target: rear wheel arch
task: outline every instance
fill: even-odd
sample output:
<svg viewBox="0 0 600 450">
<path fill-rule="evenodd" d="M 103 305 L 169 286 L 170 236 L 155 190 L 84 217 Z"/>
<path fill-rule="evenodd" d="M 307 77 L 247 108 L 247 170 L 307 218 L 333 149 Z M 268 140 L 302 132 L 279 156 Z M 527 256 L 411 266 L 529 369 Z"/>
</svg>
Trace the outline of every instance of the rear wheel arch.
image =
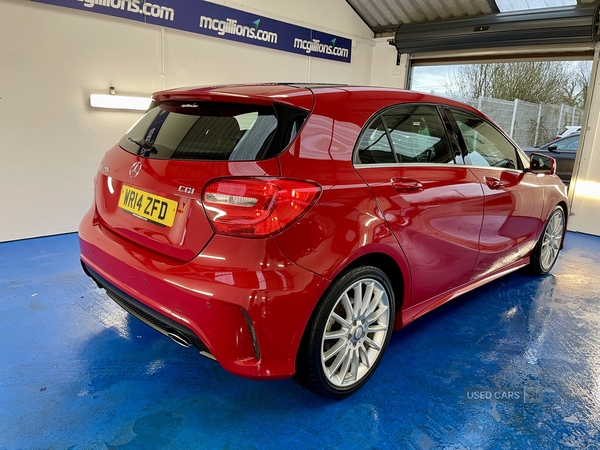
<svg viewBox="0 0 600 450">
<path fill-rule="evenodd" d="M 544 275 L 550 271 L 554 265 L 563 246 L 564 238 L 566 231 L 566 220 L 567 222 L 566 208 L 559 203 L 552 210 L 544 224 L 541 234 L 531 254 L 529 264 L 526 271 L 534 275 Z"/>
<path fill-rule="evenodd" d="M 564 246 L 564 237 L 566 236 L 569 214 L 569 210 L 568 206 L 566 202 L 561 200 L 554 205 L 550 207 L 547 213 L 543 224 L 542 225 L 540 233 L 543 233 L 546 223 L 554 211 L 556 207 L 560 207 L 563 211 L 565 221 L 565 225 L 563 235 L 563 241 L 561 244 L 561 250 Z"/>
<path fill-rule="evenodd" d="M 306 348 L 306 340 L 310 330 L 310 326 L 319 310 L 319 306 L 323 300 L 331 290 L 335 282 L 349 272 L 360 267 L 370 266 L 375 267 L 383 271 L 391 283 L 395 301 L 393 319 L 395 319 L 401 312 L 405 299 L 405 295 L 406 281 L 409 277 L 406 277 L 397 261 L 391 256 L 385 253 L 379 252 L 373 252 L 358 257 L 339 270 L 332 279 L 330 285 L 323 293 L 316 303 L 306 325 L 296 353 L 296 371 L 298 367 L 298 358 L 302 357 L 303 352 Z"/>
<path fill-rule="evenodd" d="M 363 255 L 350 262 L 346 267 L 337 274 L 336 279 L 348 271 L 361 266 L 373 266 L 378 268 L 386 274 L 391 282 L 394 293 L 395 301 L 395 311 L 394 315 L 396 315 L 401 311 L 405 298 L 405 277 L 398 263 L 388 254 L 378 252 Z"/>
<path fill-rule="evenodd" d="M 565 201 L 561 201 L 556 205 L 559 206 L 563 209 L 563 210 L 565 217 L 565 222 L 566 220 L 565 227 L 565 235 L 567 230 L 566 224 L 567 225 L 568 224 L 569 210 L 569 209 L 566 202 Z"/>
</svg>

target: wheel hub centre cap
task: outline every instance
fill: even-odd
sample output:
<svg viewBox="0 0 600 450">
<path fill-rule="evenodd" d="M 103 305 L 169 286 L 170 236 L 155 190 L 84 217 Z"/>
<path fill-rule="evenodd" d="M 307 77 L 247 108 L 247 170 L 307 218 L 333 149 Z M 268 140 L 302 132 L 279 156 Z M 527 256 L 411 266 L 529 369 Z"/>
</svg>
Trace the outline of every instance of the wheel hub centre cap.
<svg viewBox="0 0 600 450">
<path fill-rule="evenodd" d="M 355 341 L 357 341 L 361 339 L 364 333 L 363 327 L 361 326 L 359 326 L 355 329 L 353 337 Z"/>
</svg>

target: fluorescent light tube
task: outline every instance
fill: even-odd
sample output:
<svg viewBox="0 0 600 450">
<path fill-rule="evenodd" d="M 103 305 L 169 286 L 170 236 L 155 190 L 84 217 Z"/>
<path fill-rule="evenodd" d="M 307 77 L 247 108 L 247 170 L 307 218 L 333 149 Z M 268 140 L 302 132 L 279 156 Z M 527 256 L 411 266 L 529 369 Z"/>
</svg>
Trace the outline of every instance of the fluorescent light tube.
<svg viewBox="0 0 600 450">
<path fill-rule="evenodd" d="M 90 94 L 90 103 L 92 107 L 116 109 L 125 109 L 146 111 L 150 105 L 152 99 L 148 97 L 137 97 L 116 95 Z"/>
</svg>

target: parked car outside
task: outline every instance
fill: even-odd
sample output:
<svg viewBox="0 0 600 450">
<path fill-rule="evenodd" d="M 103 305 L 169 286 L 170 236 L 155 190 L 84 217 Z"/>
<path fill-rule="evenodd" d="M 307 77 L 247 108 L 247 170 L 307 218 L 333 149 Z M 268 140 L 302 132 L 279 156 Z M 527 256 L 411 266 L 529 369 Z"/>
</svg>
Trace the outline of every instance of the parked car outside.
<svg viewBox="0 0 600 450">
<path fill-rule="evenodd" d="M 437 96 L 384 88 L 317 85 L 268 84 L 177 89 L 158 92 L 150 109 L 102 159 L 95 182 L 95 198 L 79 229 L 82 268 L 118 305 L 184 347 L 193 346 L 235 375 L 256 379 L 293 379 L 319 395 L 339 399 L 351 395 L 365 384 L 382 359 L 394 328 L 398 330 L 444 302 L 522 267 L 537 275 L 550 272 L 563 245 L 568 213 L 566 187 L 554 173 L 554 159 L 540 154 L 525 155 L 507 135 L 481 113 L 467 105 Z"/>
<path fill-rule="evenodd" d="M 557 136 L 556 138 L 557 140 L 571 135 L 575 133 L 580 133 L 581 129 L 581 126 L 566 126 Z"/>
<path fill-rule="evenodd" d="M 523 149 L 528 156 L 534 152 L 550 156 L 556 160 L 556 172 L 565 185 L 569 186 L 574 166 L 574 163 L 579 143 L 580 133 L 574 133 L 567 137 L 555 140 L 538 148 L 534 147 L 524 147 Z"/>
</svg>

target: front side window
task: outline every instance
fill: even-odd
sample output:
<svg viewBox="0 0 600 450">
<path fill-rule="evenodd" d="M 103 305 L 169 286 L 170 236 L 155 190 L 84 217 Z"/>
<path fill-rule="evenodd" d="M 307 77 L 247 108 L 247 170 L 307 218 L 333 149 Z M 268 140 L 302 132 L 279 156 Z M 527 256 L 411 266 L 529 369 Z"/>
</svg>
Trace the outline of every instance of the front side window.
<svg viewBox="0 0 600 450">
<path fill-rule="evenodd" d="M 579 136 L 572 136 L 561 139 L 554 144 L 556 146 L 556 150 L 560 152 L 561 151 L 568 151 L 573 152 L 577 151 L 578 147 L 579 140 Z M 553 147 L 552 144 L 549 149 Z"/>
<path fill-rule="evenodd" d="M 498 130 L 482 118 L 469 112 L 453 108 L 450 110 L 458 126 L 461 135 L 467 148 L 468 154 L 465 158 L 465 163 L 482 167 L 499 167 L 517 169 L 517 163 L 518 159 L 516 150 L 509 140 L 504 137 Z"/>
<path fill-rule="evenodd" d="M 162 159 L 231 161 L 238 160 L 261 160 L 275 156 L 285 149 L 298 132 L 309 112 L 281 105 L 265 106 L 208 102 L 190 102 L 183 103 L 164 103 L 148 111 L 125 135 L 118 144 L 127 151 L 145 157 Z"/>
</svg>

